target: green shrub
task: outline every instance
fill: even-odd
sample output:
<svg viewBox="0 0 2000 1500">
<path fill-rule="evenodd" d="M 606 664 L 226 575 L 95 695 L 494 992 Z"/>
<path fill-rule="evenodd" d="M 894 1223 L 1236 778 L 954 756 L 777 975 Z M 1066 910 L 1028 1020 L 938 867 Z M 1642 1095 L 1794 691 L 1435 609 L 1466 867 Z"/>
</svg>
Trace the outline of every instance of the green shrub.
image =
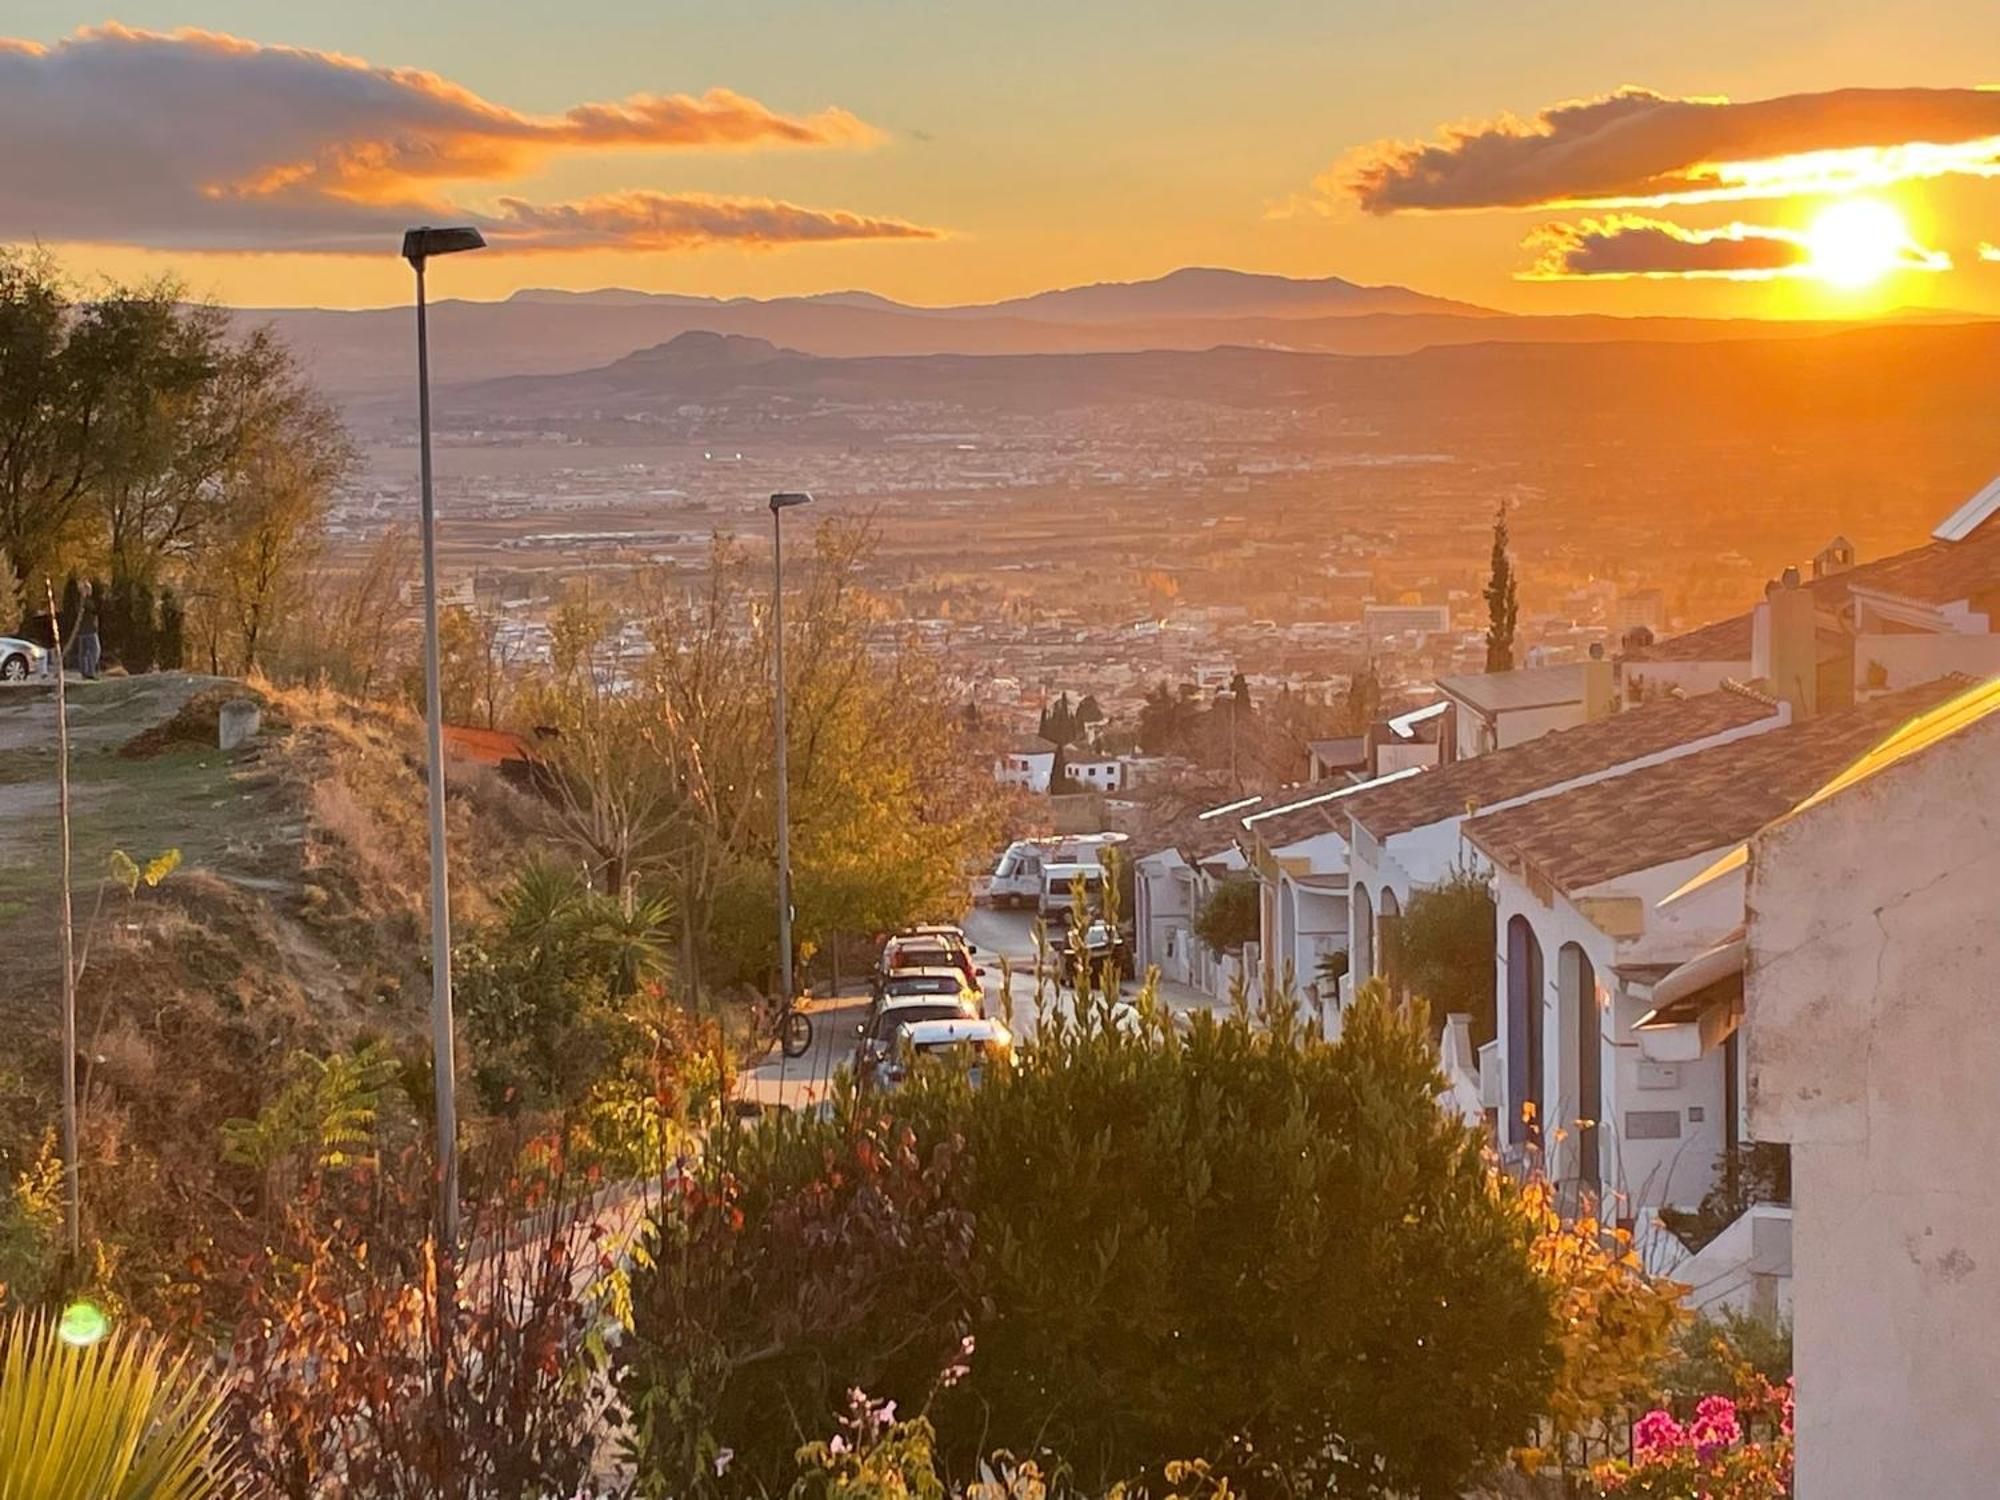
<svg viewBox="0 0 2000 1500">
<path fill-rule="evenodd" d="M 697 1182 L 678 1189 L 634 1294 L 635 1333 L 622 1350 L 645 1494 L 746 1493 L 783 1488 L 799 1445 L 832 1433 L 850 1387 L 928 1414 L 946 1472 L 962 1480 L 993 1450 L 1056 1458 L 1086 1494 L 1132 1479 L 1160 1491 L 1169 1464 L 1202 1458 L 1257 1493 L 1450 1494 L 1528 1435 L 1545 1408 L 1558 1361 L 1551 1286 L 1532 1265 L 1535 1217 L 1488 1169 L 1477 1133 L 1435 1107 L 1438 1080 L 1425 1022 L 1367 988 L 1335 1043 L 1320 1041 L 1283 1009 L 1262 1019 L 1198 1017 L 1185 1036 L 1150 1009 L 1137 1029 L 1099 1009 L 1079 1024 L 1048 1015 L 1016 1068 L 988 1070 L 979 1089 L 951 1069 L 920 1069 L 904 1091 L 719 1139 Z"/>
</svg>

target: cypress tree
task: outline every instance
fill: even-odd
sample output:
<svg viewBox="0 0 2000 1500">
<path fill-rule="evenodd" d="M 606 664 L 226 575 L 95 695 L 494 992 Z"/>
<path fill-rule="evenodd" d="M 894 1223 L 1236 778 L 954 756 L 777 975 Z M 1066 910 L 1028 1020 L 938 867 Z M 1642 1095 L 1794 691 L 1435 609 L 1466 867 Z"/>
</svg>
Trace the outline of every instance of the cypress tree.
<svg viewBox="0 0 2000 1500">
<path fill-rule="evenodd" d="M 1509 535 L 1504 501 L 1497 511 L 1494 525 L 1490 576 L 1484 592 L 1489 614 L 1485 670 L 1490 673 L 1511 671 L 1514 666 L 1514 650 L 1518 612 L 1517 584 L 1509 550 Z"/>
</svg>

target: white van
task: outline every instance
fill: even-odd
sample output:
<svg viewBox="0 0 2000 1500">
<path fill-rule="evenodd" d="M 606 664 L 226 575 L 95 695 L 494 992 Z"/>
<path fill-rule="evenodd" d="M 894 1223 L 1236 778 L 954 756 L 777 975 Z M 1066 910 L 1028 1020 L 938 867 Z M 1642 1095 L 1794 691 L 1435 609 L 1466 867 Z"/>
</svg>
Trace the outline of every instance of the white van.
<svg viewBox="0 0 2000 1500">
<path fill-rule="evenodd" d="M 1084 893 L 1086 911 L 1093 915 L 1101 913 L 1103 901 L 1104 871 L 1099 865 L 1074 863 L 1051 864 L 1044 865 L 1042 889 L 1039 898 L 1039 912 L 1046 921 L 1067 922 L 1072 913 L 1075 890 L 1080 883 Z"/>
<path fill-rule="evenodd" d="M 1109 832 L 1093 834 L 1039 837 L 1014 841 L 1002 855 L 979 895 L 994 907 L 1039 907 L 1044 887 L 1044 873 L 1047 866 L 1059 864 L 1101 867 L 1103 852 L 1126 841 L 1128 834 Z"/>
</svg>

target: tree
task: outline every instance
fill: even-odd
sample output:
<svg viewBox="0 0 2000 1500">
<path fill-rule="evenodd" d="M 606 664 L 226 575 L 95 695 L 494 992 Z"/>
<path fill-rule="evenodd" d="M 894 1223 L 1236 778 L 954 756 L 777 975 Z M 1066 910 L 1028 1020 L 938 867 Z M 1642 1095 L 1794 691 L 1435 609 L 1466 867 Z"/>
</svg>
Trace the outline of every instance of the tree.
<svg viewBox="0 0 2000 1500">
<path fill-rule="evenodd" d="M 211 659 L 244 674 L 259 668 L 271 628 L 293 617 L 305 572 L 318 553 L 326 509 L 354 461 L 354 449 L 334 409 L 307 386 L 288 365 L 245 399 L 253 406 L 245 438 L 224 481 L 229 491 L 225 519 L 199 559 L 205 609 L 204 630 Z"/>
<path fill-rule="evenodd" d="M 1510 554 L 1505 502 L 1497 510 L 1494 524 L 1490 576 L 1484 592 L 1489 618 L 1486 642 L 1486 671 L 1491 674 L 1513 670 L 1518 607 L 1517 584 Z"/>
<path fill-rule="evenodd" d="M 1342 703 L 1340 718 L 1340 732 L 1349 735 L 1364 735 L 1381 716 L 1383 696 L 1381 680 L 1374 659 L 1368 658 L 1352 672 Z"/>
<path fill-rule="evenodd" d="M 456 605 L 445 608 L 440 617 L 440 692 L 443 714 L 448 722 L 496 728 L 512 697 L 514 654 L 500 630 L 500 619 L 490 611 Z M 409 672 L 410 690 L 414 701 L 421 705 L 424 685 L 420 671 Z"/>
<path fill-rule="evenodd" d="M 1411 993 L 1427 1001 L 1435 1019 L 1454 1013 L 1470 1013 L 1475 1048 L 1496 1036 L 1496 909 L 1488 882 L 1469 869 L 1454 869 L 1442 882 L 1413 891 L 1400 920 L 1400 980 Z"/>
<path fill-rule="evenodd" d="M 1225 878 L 1213 889 L 1192 923 L 1195 934 L 1217 955 L 1239 949 L 1246 943 L 1257 939 L 1261 930 L 1261 887 L 1253 877 Z"/>
<path fill-rule="evenodd" d="M 602 601 L 571 600 L 551 619 L 553 669 L 527 696 L 526 717 L 556 731 L 543 745 L 565 832 L 585 854 L 600 881 L 635 874 L 672 894 L 684 936 L 679 961 L 683 987 L 696 988 L 709 973 L 731 984 L 768 984 L 775 945 L 775 820 L 772 802 L 772 636 L 763 578 L 733 539 L 718 537 L 701 587 L 690 593 L 682 575 L 643 574 L 630 607 L 650 638 L 651 652 L 621 661 L 618 612 Z M 865 528 L 835 520 L 817 528 L 812 559 L 788 573 L 786 654 L 795 941 L 808 953 L 837 933 L 871 933 L 963 909 L 965 862 L 990 840 L 997 807 L 992 782 L 978 776 L 963 748 L 963 728 L 934 660 L 913 646 L 873 653 L 869 634 L 881 610 L 855 579 L 873 539 Z"/>
<path fill-rule="evenodd" d="M 1246 676 L 1240 669 L 1233 673 L 1228 690 L 1229 706 L 1232 713 L 1239 717 L 1247 716 L 1253 709 L 1249 684 Z"/>
<path fill-rule="evenodd" d="M 757 1493 L 782 1487 L 800 1443 L 833 1430 L 852 1386 L 930 1416 L 947 1473 L 968 1475 L 992 1448 L 1054 1457 L 1087 1495 L 1130 1481 L 1161 1493 L 1168 1466 L 1199 1459 L 1235 1493 L 1452 1496 L 1534 1430 L 1558 1366 L 1551 1288 L 1531 1264 L 1532 1216 L 1485 1162 L 1479 1133 L 1435 1106 L 1439 1080 L 1426 1022 L 1368 987 L 1331 1044 L 1279 1007 L 1262 1020 L 1199 1016 L 1185 1036 L 1149 1005 L 1136 1028 L 1089 1009 L 1078 1024 L 1050 1017 L 1017 1067 L 989 1063 L 977 1088 L 954 1066 L 920 1067 L 896 1095 L 844 1101 L 833 1118 L 718 1136 L 693 1185 L 669 1204 L 646 1268 L 634 1277 L 634 1336 L 621 1346 L 622 1388 L 635 1416 L 643 1494 Z M 735 1461 L 718 1477 L 711 1457 L 726 1447 Z"/>
</svg>

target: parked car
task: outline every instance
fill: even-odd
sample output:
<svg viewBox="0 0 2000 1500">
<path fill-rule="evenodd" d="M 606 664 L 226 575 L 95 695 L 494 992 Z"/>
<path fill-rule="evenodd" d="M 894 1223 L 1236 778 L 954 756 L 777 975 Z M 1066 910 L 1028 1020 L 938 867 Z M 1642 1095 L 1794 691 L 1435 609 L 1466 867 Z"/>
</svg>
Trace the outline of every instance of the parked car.
<svg viewBox="0 0 2000 1500">
<path fill-rule="evenodd" d="M 876 1008 L 893 1000 L 948 997 L 956 1001 L 967 1015 L 983 1014 L 984 993 L 977 983 L 955 965 L 898 970 L 884 976 L 876 996 Z"/>
<path fill-rule="evenodd" d="M 874 979 L 874 991 L 879 994 L 884 981 L 892 974 L 911 969 L 953 968 L 959 970 L 969 983 L 975 983 L 982 973 L 975 961 L 971 947 L 962 937 L 934 929 L 895 935 L 887 940 L 878 959 Z"/>
<path fill-rule="evenodd" d="M 1090 922 L 1082 931 L 1083 942 L 1080 952 L 1073 940 L 1074 934 L 1066 928 L 1052 935 L 1051 944 L 1060 982 L 1073 987 L 1077 987 L 1082 964 L 1087 963 L 1089 974 L 1094 977 L 1102 975 L 1107 964 L 1113 965 L 1113 977 L 1119 981 L 1131 977 L 1135 971 L 1131 946 L 1124 933 L 1103 920 Z"/>
<path fill-rule="evenodd" d="M 24 638 L 11 636 L 0 636 L 0 681 L 19 682 L 49 675 L 51 654 L 48 649 Z"/>
<path fill-rule="evenodd" d="M 982 1019 L 966 1010 L 960 998 L 954 995 L 919 994 L 887 998 L 873 1009 L 868 1020 L 857 1027 L 857 1045 L 854 1060 L 855 1075 L 860 1084 L 867 1086 L 883 1063 L 894 1056 L 903 1033 L 909 1027 L 920 1022 Z"/>
<path fill-rule="evenodd" d="M 1016 840 L 1002 853 L 991 873 L 980 883 L 980 899 L 997 908 L 1011 907 L 1034 908 L 1040 903 L 1045 867 L 1054 864 L 1077 864 L 1101 866 L 1104 855 L 1129 839 L 1127 834 L 1106 832 L 1091 834 L 1049 836 Z"/>
<path fill-rule="evenodd" d="M 983 1080 L 983 1069 L 990 1063 L 1008 1060 L 1013 1056 L 1012 1034 L 998 1020 L 960 1017 L 914 1021 L 902 1026 L 892 1051 L 878 1063 L 869 1082 L 874 1088 L 893 1089 L 906 1080 L 910 1066 L 927 1057 L 939 1057 L 961 1052 L 969 1054 L 969 1079 L 976 1088 Z"/>
</svg>

